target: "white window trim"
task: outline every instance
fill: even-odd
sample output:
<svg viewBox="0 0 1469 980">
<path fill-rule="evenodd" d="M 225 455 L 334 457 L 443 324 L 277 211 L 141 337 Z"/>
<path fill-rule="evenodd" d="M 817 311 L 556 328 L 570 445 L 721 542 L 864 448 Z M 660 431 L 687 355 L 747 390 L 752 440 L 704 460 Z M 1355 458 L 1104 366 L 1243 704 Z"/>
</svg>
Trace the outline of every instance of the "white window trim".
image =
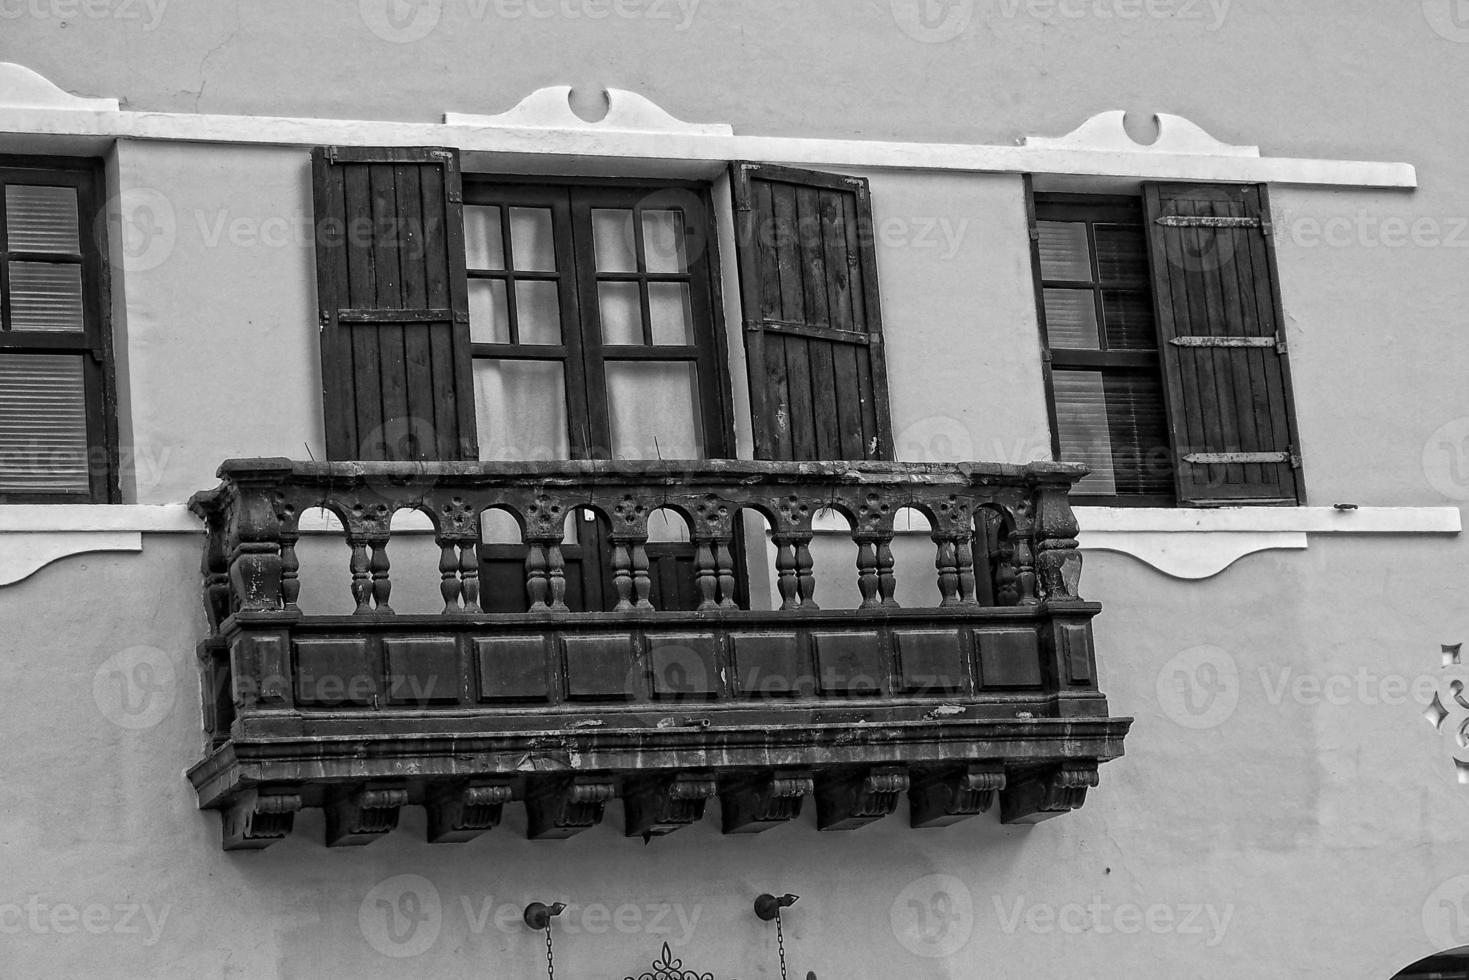
<svg viewBox="0 0 1469 980">
<path fill-rule="evenodd" d="M 1344 161 L 1261 157 L 1258 147 L 1225 144 L 1181 116 L 1157 115 L 1159 136 L 1150 146 L 1137 143 L 1125 130 L 1123 111 L 1100 112 L 1063 137 L 1029 136 L 1017 146 L 791 138 L 735 134 L 728 124 L 685 124 L 635 92 L 608 90 L 608 113 L 599 122 L 585 122 L 571 110 L 567 85 L 537 90 L 508 112 L 488 116 L 446 112 L 441 123 L 425 123 L 124 111 L 115 99 L 75 98 L 24 66 L 0 62 L 0 134 L 0 151 L 51 152 L 90 144 L 95 152 L 117 139 L 298 146 L 448 146 L 464 151 L 466 169 L 476 169 L 475 156 L 493 154 L 500 171 L 508 161 L 557 159 L 580 166 L 647 161 L 716 167 L 736 159 L 811 167 L 1089 176 L 1139 179 L 1400 188 L 1417 187 L 1416 169 L 1408 163 Z"/>
</svg>

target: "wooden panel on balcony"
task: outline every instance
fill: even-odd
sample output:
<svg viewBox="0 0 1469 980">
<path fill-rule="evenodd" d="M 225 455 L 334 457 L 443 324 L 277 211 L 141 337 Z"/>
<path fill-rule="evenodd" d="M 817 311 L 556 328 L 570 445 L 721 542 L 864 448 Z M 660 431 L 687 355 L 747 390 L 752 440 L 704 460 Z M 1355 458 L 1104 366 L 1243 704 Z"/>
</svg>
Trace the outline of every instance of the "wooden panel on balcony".
<svg viewBox="0 0 1469 980">
<path fill-rule="evenodd" d="M 211 752 L 189 772 L 202 806 L 222 811 L 226 848 L 257 849 L 289 834 L 295 811 L 324 807 L 331 845 L 363 845 L 393 830 L 402 806 L 425 805 L 433 842 L 467 841 L 499 825 L 505 803 L 524 803 L 532 837 L 558 840 L 597 825 L 612 799 L 622 798 L 629 836 L 666 834 L 701 818 L 716 795 L 726 833 L 752 833 L 799 818 L 810 794 L 820 830 L 853 830 L 891 814 L 906 797 L 913 826 L 944 826 L 989 810 L 998 797 L 1006 820 L 1032 823 L 1080 806 L 1100 764 L 1119 755 L 1130 720 L 1111 717 L 1097 684 L 1090 622 L 1100 609 L 1075 595 L 1081 560 L 1067 495 L 1078 467 L 861 463 L 643 462 L 406 465 L 255 460 L 225 463 L 223 486 L 192 501 L 208 528 L 203 574 L 212 634 L 199 648 Z M 300 612 L 299 515 L 322 506 L 342 522 L 353 615 L 317 616 Z M 616 612 L 579 612 L 569 608 L 562 542 L 564 516 L 588 508 L 608 524 Z M 393 612 L 392 516 L 407 508 L 433 516 L 441 614 L 408 616 Z M 508 509 L 523 526 L 525 611 L 493 614 L 480 607 L 479 515 L 492 508 Z M 659 610 L 649 574 L 647 515 L 665 506 L 683 515 L 691 527 L 695 610 Z M 823 609 L 816 603 L 811 519 L 824 508 L 840 511 L 853 526 L 860 609 Z M 906 507 L 922 512 L 933 527 L 935 606 L 903 609 L 896 600 L 893 516 Z M 770 524 L 776 608 L 751 608 L 735 560 L 736 513 L 756 509 Z M 986 566 L 976 574 L 975 532 L 988 538 Z M 979 581 L 993 583 L 995 603 L 981 604 Z"/>
</svg>

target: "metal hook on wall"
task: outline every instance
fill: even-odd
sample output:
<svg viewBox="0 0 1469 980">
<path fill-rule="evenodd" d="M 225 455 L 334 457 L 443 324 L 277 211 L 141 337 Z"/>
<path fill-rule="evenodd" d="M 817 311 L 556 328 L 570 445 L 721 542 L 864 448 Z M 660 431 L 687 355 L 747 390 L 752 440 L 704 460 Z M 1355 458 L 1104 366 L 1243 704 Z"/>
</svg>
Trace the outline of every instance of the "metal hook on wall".
<svg viewBox="0 0 1469 980">
<path fill-rule="evenodd" d="M 554 954 L 551 925 L 551 920 L 566 910 L 567 906 L 563 903 L 557 902 L 549 906 L 540 902 L 533 902 L 526 906 L 523 915 L 523 919 L 528 927 L 534 930 L 545 931 L 547 972 L 548 980 L 554 980 Z"/>
<path fill-rule="evenodd" d="M 774 920 L 776 924 L 781 980 L 788 980 L 781 916 L 781 910 L 793 905 L 799 900 L 798 896 L 788 893 L 778 897 L 767 893 L 757 897 L 754 903 L 754 910 L 757 917 L 766 922 Z M 807 980 L 817 980 L 815 972 L 808 972 L 806 976 Z"/>
</svg>

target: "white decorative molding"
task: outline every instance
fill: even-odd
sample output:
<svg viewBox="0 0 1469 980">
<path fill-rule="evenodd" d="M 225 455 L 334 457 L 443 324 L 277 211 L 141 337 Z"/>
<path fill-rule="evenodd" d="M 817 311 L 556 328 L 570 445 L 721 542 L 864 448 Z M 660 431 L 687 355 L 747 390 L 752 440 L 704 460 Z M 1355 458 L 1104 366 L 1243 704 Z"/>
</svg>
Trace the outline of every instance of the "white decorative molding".
<svg viewBox="0 0 1469 980">
<path fill-rule="evenodd" d="M 1190 155 L 1259 158 L 1259 146 L 1236 146 L 1219 141 L 1192 122 L 1180 116 L 1160 113 L 1154 116 L 1159 135 L 1153 144 L 1140 144 L 1125 130 L 1125 111 L 1114 110 L 1097 114 L 1069 134 L 1059 137 L 1022 137 L 1021 145 L 1041 149 L 1102 153 Z"/>
<path fill-rule="evenodd" d="M 0 588 L 22 581 L 53 562 L 76 555 L 101 552 L 142 552 L 144 533 L 202 533 L 202 523 L 183 505 L 0 505 Z"/>
<path fill-rule="evenodd" d="M 1412 164 L 1260 157 L 1216 141 L 1185 120 L 1165 122 L 1160 142 L 1148 147 L 1117 139 L 1107 113 L 1060 139 L 1029 138 L 1021 145 L 955 144 L 734 135 L 729 126 L 682 123 L 640 95 L 611 90 L 608 116 L 595 124 L 579 119 L 565 100 L 566 86 L 537 92 L 507 113 L 489 117 L 446 112 L 444 123 L 427 123 L 120 111 L 112 100 L 79 100 L 63 94 L 66 105 L 57 105 L 56 90 L 46 93 L 45 106 L 0 101 L 0 152 L 101 152 L 116 139 L 268 146 L 448 146 L 465 153 L 468 167 L 517 164 L 530 170 L 556 166 L 557 172 L 626 173 L 646 164 L 711 172 L 737 159 L 818 168 L 1024 174 L 1159 180 L 1244 182 L 1347 187 L 1416 188 L 1417 174 Z M 39 76 L 23 69 L 30 88 Z"/>
<path fill-rule="evenodd" d="M 24 66 L 8 62 L 0 62 L 0 108 L 16 108 L 104 112 L 119 112 L 120 106 L 117 99 L 76 97 L 64 91 L 36 72 Z"/>
<path fill-rule="evenodd" d="M 1243 507 L 1204 510 L 1179 508 L 1075 508 L 1082 530 L 1078 539 L 1083 550 L 1116 552 L 1129 555 L 1173 577 L 1196 581 L 1216 576 L 1246 556 L 1267 551 L 1307 549 L 1311 534 L 1460 534 L 1463 519 L 1458 508 L 1420 507 L 1351 509 Z"/>
<path fill-rule="evenodd" d="M 1258 553 L 1276 550 L 1305 550 L 1310 546 L 1305 532 L 1197 532 L 1083 531 L 1078 539 L 1084 551 L 1105 551 L 1128 555 L 1172 577 L 1187 580 L 1204 580 L 1220 574 L 1242 558 Z"/>
<path fill-rule="evenodd" d="M 444 113 L 443 120 L 446 125 L 551 130 L 586 130 L 600 132 L 613 132 L 733 136 L 733 127 L 726 124 L 693 124 L 679 120 L 645 97 L 626 90 L 611 88 L 605 90 L 608 106 L 605 117 L 595 122 L 584 120 L 574 112 L 571 106 L 572 86 L 554 86 L 538 89 L 509 111 L 494 115 L 474 115 L 451 112 Z"/>
</svg>

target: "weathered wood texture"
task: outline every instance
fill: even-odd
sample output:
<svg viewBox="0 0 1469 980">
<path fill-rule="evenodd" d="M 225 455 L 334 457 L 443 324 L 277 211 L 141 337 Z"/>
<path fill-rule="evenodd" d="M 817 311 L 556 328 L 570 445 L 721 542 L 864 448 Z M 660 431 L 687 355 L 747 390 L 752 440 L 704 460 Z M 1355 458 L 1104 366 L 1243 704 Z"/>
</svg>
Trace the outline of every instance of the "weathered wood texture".
<svg viewBox="0 0 1469 980">
<path fill-rule="evenodd" d="M 497 825 L 505 802 L 524 801 L 534 837 L 559 840 L 597 824 L 609 799 L 623 798 L 629 836 L 663 835 L 702 818 L 707 801 L 719 796 L 726 833 L 752 833 L 798 817 L 804 796 L 815 795 L 821 829 L 853 829 L 892 813 L 907 796 L 914 826 L 940 826 L 982 812 L 1013 770 L 1016 785 L 1062 766 L 1087 768 L 1119 755 L 1129 720 L 1110 718 L 1098 685 L 1090 622 L 1100 608 L 1077 597 L 1080 560 L 1067 492 L 1082 471 L 1067 465 L 704 462 L 636 464 L 602 461 L 508 464 L 295 463 L 279 459 L 226 462 L 222 487 L 196 496 L 191 506 L 206 520 L 205 596 L 214 635 L 201 644 L 206 725 L 214 748 L 190 773 L 203 806 L 226 811 L 226 847 L 258 848 L 285 834 L 295 808 L 326 806 L 332 844 L 365 843 L 391 830 L 402 804 L 428 806 L 432 841 L 465 841 Z M 301 514 L 320 506 L 342 520 L 355 615 L 302 616 L 296 545 Z M 611 523 L 618 608 L 611 612 L 573 613 L 567 606 L 561 547 L 566 513 L 588 507 Z M 425 510 L 435 523 L 444 611 L 436 616 L 392 613 L 391 516 L 404 507 Z M 478 601 L 479 514 L 507 507 L 523 524 L 527 613 L 485 613 Z M 693 529 L 698 605 L 691 611 L 657 610 L 647 572 L 647 515 L 661 506 L 680 511 Z M 825 507 L 844 512 L 855 529 L 863 606 L 854 610 L 821 610 L 809 552 L 813 517 Z M 778 610 L 743 609 L 730 554 L 735 515 L 748 507 L 766 516 L 778 554 Z M 929 517 L 935 550 L 934 599 L 928 608 L 899 608 L 891 559 L 894 514 L 908 506 Z M 981 513 L 987 536 L 1005 540 L 992 574 L 1001 603 L 981 603 L 971 548 Z M 1065 800 L 1034 793 L 1023 798 L 1054 814 Z"/>
<path fill-rule="evenodd" d="M 775 460 L 885 460 L 893 457 L 871 206 L 867 180 L 773 166 L 740 163 L 733 170 L 743 317 L 757 457 Z"/>
<path fill-rule="evenodd" d="M 316 221 L 315 230 L 327 453 L 330 459 L 377 460 L 462 460 L 478 458 L 473 396 L 459 165 L 453 150 L 414 148 L 358 149 L 319 147 L 312 157 Z"/>
<path fill-rule="evenodd" d="M 1290 394 L 1289 371 L 1274 254 L 1269 242 L 1271 216 L 1263 187 L 1247 185 L 1150 184 L 1144 190 L 1167 400 L 1180 502 L 1196 504 L 1263 503 L 1296 504 L 1302 500 L 1299 446 Z"/>
</svg>

